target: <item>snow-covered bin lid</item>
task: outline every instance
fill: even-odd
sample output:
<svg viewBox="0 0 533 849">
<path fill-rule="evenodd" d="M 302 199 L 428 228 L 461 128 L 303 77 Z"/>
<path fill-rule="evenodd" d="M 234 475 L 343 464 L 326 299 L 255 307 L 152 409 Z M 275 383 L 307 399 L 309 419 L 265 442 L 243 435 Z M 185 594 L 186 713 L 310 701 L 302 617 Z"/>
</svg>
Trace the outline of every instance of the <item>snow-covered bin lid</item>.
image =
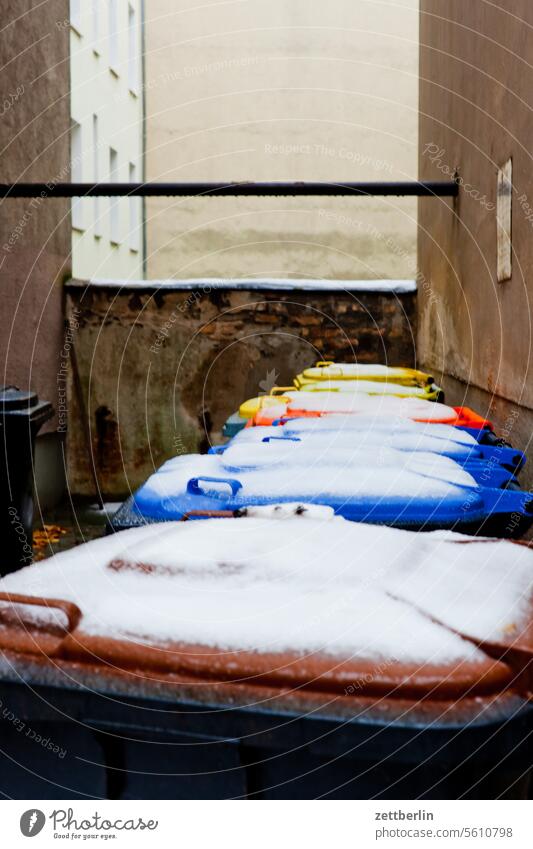
<svg viewBox="0 0 533 849">
<path fill-rule="evenodd" d="M 230 445 L 220 458 L 221 464 L 226 471 L 241 471 L 298 466 L 305 466 L 308 474 L 320 473 L 322 465 L 336 466 L 360 475 L 364 470 L 370 474 L 377 469 L 381 470 L 388 469 L 393 473 L 400 469 L 404 469 L 464 486 L 476 487 L 476 482 L 470 473 L 452 459 L 437 453 L 400 451 L 383 445 L 360 445 L 356 443 L 340 445 L 323 442 L 311 446 L 305 441 L 271 439 L 273 440 L 256 444 Z"/>
<path fill-rule="evenodd" d="M 440 423 L 374 416 L 333 414 L 325 416 L 294 417 L 283 419 L 275 426 L 266 426 L 244 429 L 234 437 L 232 444 L 257 443 L 269 438 L 290 438 L 324 440 L 329 444 L 379 444 L 399 450 L 426 451 L 444 454 L 458 460 L 484 459 L 507 468 L 519 470 L 527 462 L 524 454 L 508 445 L 486 440 L 485 435 L 489 432 L 474 427 L 472 434 L 463 428 Z M 480 442 L 473 434 L 478 433 Z"/>
<path fill-rule="evenodd" d="M 394 419 L 398 421 L 405 419 L 454 425 L 467 423 L 472 427 L 483 427 L 488 423 L 463 407 L 460 413 L 453 409 L 437 402 L 426 401 L 418 399 L 358 395 L 347 393 L 308 393 L 300 392 L 293 402 L 279 403 L 279 399 L 273 398 L 272 406 L 267 406 L 257 411 L 253 419 L 253 424 L 262 426 L 274 424 L 288 417 L 317 416 L 327 415 L 364 416 L 368 419 Z"/>
<path fill-rule="evenodd" d="M 242 430 L 233 438 L 232 443 L 251 442 L 260 442 L 269 437 L 291 436 L 306 437 L 316 434 L 321 440 L 325 436 L 329 439 L 352 441 L 357 440 L 376 440 L 392 446 L 392 440 L 411 439 L 415 438 L 419 440 L 420 450 L 432 450 L 428 446 L 435 444 L 436 439 L 466 446 L 474 447 L 478 444 L 474 437 L 466 431 L 446 424 L 418 422 L 407 419 L 392 419 L 363 416 L 339 415 L 328 417 L 304 418 L 292 418 L 282 425 L 283 430 L 278 426 L 267 426 L 260 428 L 247 428 Z"/>
<path fill-rule="evenodd" d="M 309 469 L 305 464 L 268 467 L 230 471 L 223 466 L 225 454 L 182 455 L 167 462 L 138 489 L 132 500 L 132 519 L 154 521 L 178 520 L 192 511 L 234 511 L 244 507 L 286 502 L 302 501 L 333 507 L 336 514 L 353 521 L 392 525 L 411 529 L 452 528 L 473 532 L 484 526 L 484 532 L 497 536 L 517 536 L 524 533 L 533 521 L 533 500 L 528 493 L 501 488 L 502 482 L 498 477 L 498 488 L 484 485 L 478 470 L 468 466 L 476 485 L 466 485 L 463 469 L 457 472 L 456 482 L 402 466 L 380 467 L 377 463 L 354 468 L 344 465 L 323 464 Z"/>
<path fill-rule="evenodd" d="M 61 657 L 81 657 L 93 663 L 100 657 L 123 663 L 129 649 L 145 663 L 167 670 L 189 668 L 208 676 L 237 678 L 248 669 L 262 680 L 312 683 L 314 675 L 344 694 L 383 693 L 393 685 L 396 697 L 436 688 L 434 695 L 496 690 L 509 686 L 513 677 L 505 665 L 489 660 L 487 653 L 472 643 L 493 644 L 526 635 L 531 619 L 533 551 L 504 542 L 475 541 L 457 534 L 419 534 L 346 522 L 339 518 L 258 518 L 228 519 L 149 526 L 97 540 L 5 577 L 0 583 L 0 593 L 35 594 L 36 576 L 48 595 L 79 607 L 83 619 L 63 645 Z M 98 647 L 102 654 L 83 656 Z M 468 641 L 454 631 L 467 632 Z"/>
<path fill-rule="evenodd" d="M 412 470 L 400 461 L 397 466 L 379 467 L 374 460 L 358 469 L 355 476 L 345 465 L 320 463 L 310 471 L 306 465 L 251 469 L 240 471 L 237 478 L 240 485 L 234 494 L 244 504 L 248 498 L 275 499 L 281 497 L 297 500 L 319 496 L 325 504 L 347 499 L 364 503 L 368 499 L 407 501 L 422 499 L 430 502 L 435 509 L 446 499 L 459 499 L 462 504 L 466 494 L 458 486 L 468 486 L 477 491 L 479 487 L 470 475 L 464 473 L 460 484 L 450 483 L 446 477 L 435 477 Z M 193 477 L 210 481 L 209 489 L 218 490 L 223 494 L 228 492 L 225 480 L 228 476 L 225 460 L 228 451 L 221 455 L 183 455 L 168 461 L 149 478 L 135 497 L 138 502 L 173 500 L 186 493 L 189 481 Z M 464 471 L 451 460 L 448 469 L 457 469 L 457 475 Z M 436 456 L 435 465 L 442 463 L 441 469 L 449 459 Z M 417 459 L 413 454 L 411 461 L 415 466 Z M 220 487 L 216 485 L 217 477 L 221 479 Z"/>
<path fill-rule="evenodd" d="M 388 396 L 375 396 L 361 395 L 357 393 L 345 393 L 325 392 L 321 393 L 301 391 L 293 396 L 287 404 L 287 414 L 291 414 L 292 410 L 304 410 L 310 412 L 339 413 L 351 413 L 412 419 L 418 419 L 442 421 L 447 419 L 452 420 L 456 418 L 456 411 L 451 407 L 442 404 L 415 398 L 400 398 Z"/>
<path fill-rule="evenodd" d="M 338 363 L 325 361 L 317 363 L 315 367 L 305 369 L 296 379 L 297 383 L 301 382 L 332 379 L 365 380 L 381 380 L 421 386 L 433 383 L 433 377 L 425 372 L 409 368 L 399 367 L 392 367 L 380 364 Z"/>
<path fill-rule="evenodd" d="M 405 386 L 401 384 L 382 381 L 358 380 L 326 380 L 305 384 L 304 389 L 305 393 L 326 392 L 372 397 L 377 396 L 381 397 L 416 398 L 433 401 L 441 399 L 442 390 L 432 384 L 423 387 L 417 386 Z M 270 394 L 263 395 L 248 399 L 239 406 L 239 415 L 246 419 L 253 417 L 259 410 L 278 404 L 297 403 L 302 393 L 293 387 L 274 387 Z"/>
<path fill-rule="evenodd" d="M 433 391 L 433 385 L 421 386 L 411 386 L 385 381 L 361 380 L 342 380 L 326 379 L 328 380 L 306 383 L 305 392 L 327 391 L 371 395 L 424 398 Z"/>
</svg>

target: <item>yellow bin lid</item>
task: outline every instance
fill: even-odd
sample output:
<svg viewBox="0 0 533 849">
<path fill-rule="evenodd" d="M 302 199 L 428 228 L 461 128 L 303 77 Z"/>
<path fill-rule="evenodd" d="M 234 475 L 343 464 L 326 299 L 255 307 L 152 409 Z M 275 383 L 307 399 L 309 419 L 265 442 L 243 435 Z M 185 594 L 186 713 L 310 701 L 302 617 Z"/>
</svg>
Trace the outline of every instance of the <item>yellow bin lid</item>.
<svg viewBox="0 0 533 849">
<path fill-rule="evenodd" d="M 294 386 L 290 387 L 274 387 L 271 391 L 269 395 L 264 395 L 249 399 L 241 404 L 239 408 L 239 415 L 243 418 L 251 418 L 260 410 L 266 407 L 272 406 L 273 403 L 285 403 L 290 400 L 290 396 L 283 394 L 287 392 L 296 393 L 298 390 Z M 277 399 L 274 402 L 273 398 Z"/>
<path fill-rule="evenodd" d="M 429 384 L 425 386 L 405 385 L 392 382 L 372 381 L 366 380 L 325 380 L 304 384 L 302 389 L 308 392 L 325 391 L 401 397 L 413 397 L 431 401 L 440 399 L 443 395 L 442 390 L 434 384 Z"/>
<path fill-rule="evenodd" d="M 400 384 L 406 386 L 426 386 L 433 383 L 433 377 L 425 372 L 409 368 L 388 366 L 379 364 L 336 363 L 332 361 L 320 361 L 313 367 L 306 369 L 295 378 L 295 385 L 299 388 L 308 384 L 326 380 L 364 380 Z"/>
</svg>

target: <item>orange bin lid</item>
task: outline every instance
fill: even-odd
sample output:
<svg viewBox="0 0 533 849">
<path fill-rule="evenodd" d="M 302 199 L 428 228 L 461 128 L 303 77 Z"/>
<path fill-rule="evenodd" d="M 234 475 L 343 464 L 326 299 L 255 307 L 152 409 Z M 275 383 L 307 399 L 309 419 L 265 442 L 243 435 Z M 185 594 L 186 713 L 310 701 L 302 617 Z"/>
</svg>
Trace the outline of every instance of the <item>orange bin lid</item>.
<svg viewBox="0 0 533 849">
<path fill-rule="evenodd" d="M 308 418 L 337 415 L 333 412 L 301 410 L 293 407 L 289 408 L 283 405 L 277 405 L 274 407 L 270 407 L 260 410 L 247 422 L 246 427 L 259 426 L 271 426 L 277 421 L 284 418 Z M 432 424 L 446 424 L 458 427 L 467 427 L 475 429 L 493 429 L 492 423 L 469 408 L 460 406 L 453 408 L 456 415 L 439 418 L 428 418 L 420 416 L 413 417 L 413 421 Z"/>
</svg>

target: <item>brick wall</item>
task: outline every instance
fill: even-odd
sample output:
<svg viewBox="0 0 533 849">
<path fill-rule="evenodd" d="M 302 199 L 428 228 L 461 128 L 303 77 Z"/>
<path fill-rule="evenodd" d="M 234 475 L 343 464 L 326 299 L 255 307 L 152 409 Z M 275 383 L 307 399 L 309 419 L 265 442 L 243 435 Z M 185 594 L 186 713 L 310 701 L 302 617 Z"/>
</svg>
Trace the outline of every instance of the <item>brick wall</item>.
<svg viewBox="0 0 533 849">
<path fill-rule="evenodd" d="M 328 280 L 326 289 L 285 288 L 240 284 L 219 286 L 199 281 L 173 285 L 139 284 L 126 286 L 72 283 L 67 288 L 67 307 L 73 320 L 73 336 L 90 433 L 90 450 L 105 497 L 122 497 L 140 484 L 163 461 L 176 453 L 203 450 L 219 439 L 223 423 L 243 399 L 267 392 L 272 384 L 287 385 L 300 370 L 320 359 L 414 365 L 416 295 L 413 285 L 405 291 L 371 291 L 372 281 L 365 281 L 365 288 L 343 280 L 337 288 Z M 70 485 L 74 494 L 91 495 L 93 487 L 79 404 L 71 371 L 69 399 L 68 461 Z"/>
</svg>

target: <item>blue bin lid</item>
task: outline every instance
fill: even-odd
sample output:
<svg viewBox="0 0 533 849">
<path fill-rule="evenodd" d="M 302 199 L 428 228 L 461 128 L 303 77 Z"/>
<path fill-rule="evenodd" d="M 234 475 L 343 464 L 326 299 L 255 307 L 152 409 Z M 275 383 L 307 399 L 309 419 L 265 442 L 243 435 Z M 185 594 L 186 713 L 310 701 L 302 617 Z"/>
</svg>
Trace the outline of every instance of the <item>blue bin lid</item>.
<svg viewBox="0 0 533 849">
<path fill-rule="evenodd" d="M 528 493 L 483 487 L 474 481 L 471 486 L 452 482 L 400 467 L 380 469 L 374 461 L 354 471 L 341 466 L 318 466 L 310 471 L 304 466 L 228 473 L 217 455 L 187 455 L 169 461 L 138 490 L 134 497 L 136 508 L 147 518 L 162 520 L 178 519 L 188 512 L 200 510 L 237 510 L 246 506 L 293 502 L 304 502 L 331 506 L 337 514 L 351 520 L 411 527 L 431 526 L 445 528 L 467 526 L 483 522 L 490 517 L 497 516 L 511 523 L 513 514 L 518 517 L 516 525 L 533 520 L 532 501 Z"/>
<path fill-rule="evenodd" d="M 238 472 L 271 468 L 282 468 L 287 465 L 299 466 L 304 465 L 311 469 L 318 464 L 340 465 L 353 471 L 372 463 L 381 468 L 395 468 L 402 467 L 430 476 L 465 485 L 472 485 L 477 482 L 484 486 L 500 488 L 516 482 L 513 472 L 495 463 L 479 458 L 472 459 L 468 451 L 460 458 L 450 457 L 449 454 L 424 451 L 399 450 L 388 445 L 373 444 L 363 445 L 343 440 L 319 440 L 294 437 L 276 437 L 268 436 L 260 443 L 240 443 L 236 440 L 223 447 L 221 451 L 211 451 L 222 455 L 221 463 L 226 472 Z"/>
<path fill-rule="evenodd" d="M 389 426 L 365 423 L 360 424 L 346 419 L 341 426 L 335 426 L 326 418 L 290 420 L 283 427 L 277 426 L 246 429 L 235 435 L 231 444 L 253 444 L 263 442 L 268 439 L 298 439 L 307 441 L 311 444 L 342 445 L 363 445 L 371 447 L 381 445 L 403 451 L 423 451 L 442 454 L 462 463 L 474 460 L 490 461 L 491 465 L 504 468 L 512 473 L 521 470 L 526 460 L 524 453 L 505 445 L 488 445 L 477 441 L 471 434 L 453 426 L 412 422 Z"/>
</svg>

